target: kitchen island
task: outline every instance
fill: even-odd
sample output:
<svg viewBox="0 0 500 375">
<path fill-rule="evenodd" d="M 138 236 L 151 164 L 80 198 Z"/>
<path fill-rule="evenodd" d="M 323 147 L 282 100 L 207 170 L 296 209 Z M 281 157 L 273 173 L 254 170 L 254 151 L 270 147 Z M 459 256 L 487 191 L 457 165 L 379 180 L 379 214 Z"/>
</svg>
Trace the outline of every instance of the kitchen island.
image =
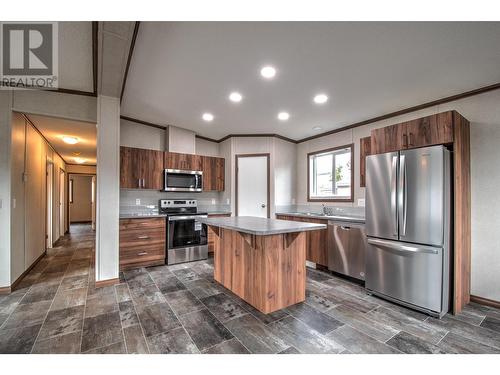
<svg viewBox="0 0 500 375">
<path fill-rule="evenodd" d="M 326 225 L 264 218 L 242 216 L 244 217 L 224 217 L 199 219 L 202 223 L 207 224 L 209 231 L 214 239 L 214 276 L 215 280 L 260 311 L 267 314 L 305 300 L 306 270 L 306 231 L 326 229 Z"/>
</svg>

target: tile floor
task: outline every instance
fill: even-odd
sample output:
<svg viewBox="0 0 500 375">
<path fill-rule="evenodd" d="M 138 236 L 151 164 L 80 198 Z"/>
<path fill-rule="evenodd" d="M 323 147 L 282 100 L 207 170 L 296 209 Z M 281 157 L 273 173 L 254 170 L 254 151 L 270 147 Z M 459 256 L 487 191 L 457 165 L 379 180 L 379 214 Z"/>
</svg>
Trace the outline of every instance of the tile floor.
<svg viewBox="0 0 500 375">
<path fill-rule="evenodd" d="M 128 271 L 120 274 L 120 284 L 97 289 L 93 286 L 94 272 L 91 262 L 93 249 L 93 234 L 89 226 L 72 226 L 72 233 L 64 237 L 56 248 L 49 250 L 47 254 L 25 278 L 12 294 L 0 297 L 0 353 L 284 353 L 500 353 L 500 311 L 475 304 L 468 305 L 460 316 L 447 315 L 441 321 L 366 294 L 361 286 L 320 271 L 308 270 L 307 297 L 305 302 L 268 315 L 259 312 L 214 281 L 212 260 L 172 266 L 162 266 Z"/>
</svg>

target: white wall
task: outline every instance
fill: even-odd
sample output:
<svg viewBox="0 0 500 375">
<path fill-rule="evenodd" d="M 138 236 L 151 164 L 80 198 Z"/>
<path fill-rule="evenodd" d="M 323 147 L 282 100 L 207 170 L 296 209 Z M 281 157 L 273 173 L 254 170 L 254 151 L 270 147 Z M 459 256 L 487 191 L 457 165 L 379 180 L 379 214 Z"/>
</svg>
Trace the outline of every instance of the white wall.
<svg viewBox="0 0 500 375">
<path fill-rule="evenodd" d="M 299 144 L 297 148 L 297 204 L 307 204 L 307 153 L 354 142 L 355 146 L 355 163 L 354 167 L 355 185 L 355 202 L 342 204 L 356 207 L 358 198 L 364 198 L 365 190 L 359 186 L 359 139 L 370 135 L 370 130 L 450 110 L 456 110 L 471 122 L 471 166 L 472 244 L 471 291 L 473 295 L 500 301 L 500 230 L 500 199 L 497 192 L 500 181 L 500 170 L 497 165 L 500 157 L 500 89 L 491 92 L 432 107 L 425 109 L 309 141 Z"/>
<path fill-rule="evenodd" d="M 23 113 L 27 113 L 51 116 L 53 117 L 64 118 L 96 123 L 96 110 L 97 102 L 95 97 L 67 94 L 42 90 L 16 90 L 13 94 L 13 110 Z"/>
<path fill-rule="evenodd" d="M 12 99 L 11 92 L 6 90 L 0 90 L 0 287 L 9 287 L 11 284 L 11 242 L 10 226 L 11 216 L 11 111 Z"/>
<path fill-rule="evenodd" d="M 96 281 L 106 280 L 118 278 L 119 266 L 119 164 L 120 132 L 120 102 L 118 98 L 100 96 L 98 100 L 97 125 L 97 202 L 96 235 Z"/>
<path fill-rule="evenodd" d="M 120 145 L 122 146 L 165 151 L 165 130 L 121 119 L 120 122 Z"/>
<path fill-rule="evenodd" d="M 295 204 L 296 200 L 296 175 L 297 169 L 295 163 L 297 152 L 297 145 L 280 139 L 274 138 L 274 172 L 275 190 L 274 194 L 275 200 L 275 206 L 285 206 Z"/>
<path fill-rule="evenodd" d="M 166 131 L 165 150 L 171 152 L 191 154 L 195 154 L 196 143 L 195 140 L 195 133 L 191 130 L 180 128 L 175 126 L 169 125 Z"/>
<path fill-rule="evenodd" d="M 198 138 L 196 138 L 195 142 L 195 153 L 199 155 L 211 156 L 215 157 L 219 157 L 219 143 L 213 142 Z"/>
</svg>

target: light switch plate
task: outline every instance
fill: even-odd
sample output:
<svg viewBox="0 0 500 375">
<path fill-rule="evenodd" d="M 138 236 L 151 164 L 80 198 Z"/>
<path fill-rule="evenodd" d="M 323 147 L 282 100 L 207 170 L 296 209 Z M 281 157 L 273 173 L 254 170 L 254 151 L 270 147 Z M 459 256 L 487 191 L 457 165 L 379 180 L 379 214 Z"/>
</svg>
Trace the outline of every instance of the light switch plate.
<svg viewBox="0 0 500 375">
<path fill-rule="evenodd" d="M 230 204 L 230 200 L 228 197 L 226 200 L 226 204 L 230 205 L 228 204 Z"/>
<path fill-rule="evenodd" d="M 212 205 L 215 205 L 216 203 L 216 201 L 213 197 L 211 200 Z"/>
<path fill-rule="evenodd" d="M 358 199 L 358 206 L 361 207 L 365 207 L 365 199 Z"/>
<path fill-rule="evenodd" d="M 141 203 L 140 199 L 136 199 L 135 203 L 137 204 L 135 205 L 140 205 Z"/>
</svg>

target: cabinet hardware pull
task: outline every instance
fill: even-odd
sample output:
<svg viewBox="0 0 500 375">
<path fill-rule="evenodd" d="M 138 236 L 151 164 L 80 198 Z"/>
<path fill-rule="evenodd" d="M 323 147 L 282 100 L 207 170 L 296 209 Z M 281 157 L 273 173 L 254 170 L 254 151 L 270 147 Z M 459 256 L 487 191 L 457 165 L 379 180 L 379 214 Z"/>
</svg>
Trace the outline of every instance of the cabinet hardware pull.
<svg viewBox="0 0 500 375">
<path fill-rule="evenodd" d="M 413 133 L 410 132 L 409 138 L 409 142 L 410 146 L 411 146 L 415 145 L 413 143 Z"/>
<path fill-rule="evenodd" d="M 407 134 L 403 134 L 403 145 L 404 147 L 408 146 L 408 138 Z"/>
<path fill-rule="evenodd" d="M 139 239 L 149 239 L 149 236 L 145 235 L 141 236 L 136 237 Z"/>
<path fill-rule="evenodd" d="M 140 256 L 143 256 L 149 254 L 146 252 L 141 252 L 136 255 Z"/>
</svg>

